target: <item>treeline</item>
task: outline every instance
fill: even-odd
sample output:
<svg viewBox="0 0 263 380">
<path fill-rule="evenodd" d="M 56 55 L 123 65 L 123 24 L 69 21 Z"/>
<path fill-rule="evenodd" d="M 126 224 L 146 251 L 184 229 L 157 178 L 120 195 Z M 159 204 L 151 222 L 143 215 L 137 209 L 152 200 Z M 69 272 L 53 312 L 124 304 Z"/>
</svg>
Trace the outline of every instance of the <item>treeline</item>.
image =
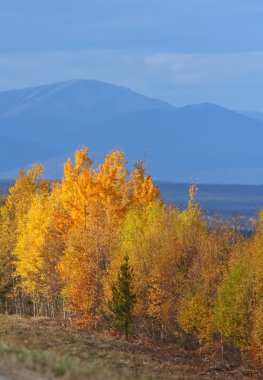
<svg viewBox="0 0 263 380">
<path fill-rule="evenodd" d="M 261 364 L 263 357 L 263 235 L 260 216 L 256 232 L 250 240 L 238 235 L 235 230 L 221 224 L 212 229 L 208 228 L 201 211 L 195 201 L 195 188 L 191 187 L 187 210 L 181 211 L 164 203 L 150 176 L 146 175 L 143 163 L 138 162 L 132 172 L 128 173 L 123 152 L 115 150 L 108 154 L 102 164 L 95 168 L 88 154 L 88 148 L 75 152 L 75 164 L 68 160 L 64 167 L 64 176 L 61 182 L 50 182 L 43 179 L 44 168 L 38 164 L 26 171 L 21 171 L 16 183 L 10 188 L 7 196 L 2 198 L 0 213 L 0 303 L 2 312 L 37 316 L 41 315 L 68 320 L 85 328 L 108 329 L 120 334 L 165 342 L 176 342 L 184 346 L 238 358 L 251 358 Z"/>
</svg>

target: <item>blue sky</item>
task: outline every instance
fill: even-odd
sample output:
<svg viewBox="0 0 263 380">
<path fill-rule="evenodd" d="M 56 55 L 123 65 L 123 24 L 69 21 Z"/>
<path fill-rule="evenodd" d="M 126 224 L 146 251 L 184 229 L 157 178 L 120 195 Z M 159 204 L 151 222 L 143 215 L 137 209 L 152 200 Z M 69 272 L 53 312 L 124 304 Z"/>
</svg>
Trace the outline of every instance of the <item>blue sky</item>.
<svg viewBox="0 0 263 380">
<path fill-rule="evenodd" d="M 144 94 L 165 99 L 178 106 L 191 103 L 212 102 L 235 109 L 263 110 L 263 0 L 0 0 L 0 90 L 9 89 L 71 79 L 97 79 L 127 86 Z"/>
</svg>

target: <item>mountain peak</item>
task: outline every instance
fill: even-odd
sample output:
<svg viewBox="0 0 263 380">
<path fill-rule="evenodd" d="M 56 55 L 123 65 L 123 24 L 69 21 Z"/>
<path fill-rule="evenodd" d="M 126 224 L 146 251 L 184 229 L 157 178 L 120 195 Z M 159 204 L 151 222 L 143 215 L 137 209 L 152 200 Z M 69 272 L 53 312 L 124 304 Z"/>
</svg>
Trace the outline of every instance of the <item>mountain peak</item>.
<svg viewBox="0 0 263 380">
<path fill-rule="evenodd" d="M 232 112 L 231 110 L 225 107 L 217 105 L 217 104 L 206 102 L 198 104 L 191 104 L 180 108 L 183 110 L 206 110 L 223 110 L 228 112 Z"/>
<path fill-rule="evenodd" d="M 111 84 L 96 80 L 75 79 L 67 81 L 10 91 L 0 93 L 0 118 L 7 118 L 36 109 L 42 108 L 42 112 L 55 114 L 64 112 L 66 116 L 72 110 L 75 114 L 77 110 L 82 111 L 85 109 L 90 111 L 93 108 L 97 108 L 99 104 L 101 110 L 96 118 L 100 120 L 103 113 L 110 117 L 114 117 L 123 114 L 135 112 L 146 109 L 157 108 L 172 108 L 172 106 L 165 102 L 160 100 L 141 95 L 125 87 Z"/>
</svg>

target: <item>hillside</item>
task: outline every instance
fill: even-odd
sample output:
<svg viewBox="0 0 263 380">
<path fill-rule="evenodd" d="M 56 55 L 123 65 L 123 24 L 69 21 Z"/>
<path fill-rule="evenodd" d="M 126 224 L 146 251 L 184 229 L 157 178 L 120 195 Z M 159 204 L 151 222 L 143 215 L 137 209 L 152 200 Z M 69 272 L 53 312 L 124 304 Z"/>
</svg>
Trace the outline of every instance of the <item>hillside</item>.
<svg viewBox="0 0 263 380">
<path fill-rule="evenodd" d="M 259 369 L 233 365 L 230 361 L 224 363 L 214 359 L 206 360 L 196 352 L 183 350 L 174 344 L 167 346 L 141 340 L 126 342 L 122 339 L 116 340 L 113 336 L 78 330 L 68 326 L 66 327 L 55 321 L 48 318 L 24 318 L 17 316 L 8 316 L 0 315 L 0 379 L 33 380 L 56 379 L 81 380 L 88 379 L 99 380 L 136 379 L 140 380 L 185 379 L 192 380 L 216 378 L 220 380 L 229 379 L 260 379 L 263 372 Z"/>
<path fill-rule="evenodd" d="M 0 136 L 0 171 L 2 174 L 11 170 L 15 168 L 23 168 L 27 165 L 33 161 L 38 162 L 42 162 L 55 155 L 59 154 L 60 151 L 58 147 L 55 149 L 41 144 L 18 138 L 6 136 Z M 14 171 L 14 175 L 8 176 L 7 174 L 7 178 L 14 178 L 16 173 Z M 3 174 L 2 177 L 6 177 Z"/>
<path fill-rule="evenodd" d="M 57 178 L 62 175 L 62 164 L 67 156 L 71 156 L 78 146 L 89 145 L 96 162 L 101 161 L 105 153 L 114 147 L 124 149 L 130 165 L 138 159 L 146 159 L 147 168 L 155 179 L 183 182 L 199 181 L 203 183 L 234 183 L 261 184 L 263 176 L 263 155 L 261 144 L 263 137 L 263 122 L 239 113 L 211 104 L 192 105 L 180 108 L 174 107 L 165 102 L 140 95 L 126 88 L 97 81 L 79 80 L 38 87 L 0 93 L 0 135 L 13 139 L 25 141 L 28 145 L 26 152 L 19 150 L 11 140 L 3 143 L 5 149 L 0 149 L 0 178 L 14 178 L 18 168 L 39 160 L 47 166 L 47 176 Z M 12 149 L 12 159 L 8 156 Z"/>
</svg>

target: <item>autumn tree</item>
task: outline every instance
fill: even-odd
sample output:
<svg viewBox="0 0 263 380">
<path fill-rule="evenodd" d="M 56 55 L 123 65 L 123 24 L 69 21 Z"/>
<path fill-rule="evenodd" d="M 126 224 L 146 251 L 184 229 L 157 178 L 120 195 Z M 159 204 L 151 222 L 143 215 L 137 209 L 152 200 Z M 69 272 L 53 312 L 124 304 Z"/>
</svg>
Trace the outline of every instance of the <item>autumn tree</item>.
<svg viewBox="0 0 263 380">
<path fill-rule="evenodd" d="M 199 235 L 199 239 L 198 248 L 189 268 L 187 277 L 185 279 L 179 302 L 177 320 L 184 331 L 189 334 L 194 336 L 200 345 L 208 347 L 214 344 L 215 327 L 214 324 L 214 312 L 217 301 L 217 296 L 218 290 L 228 273 L 231 258 L 235 251 L 240 252 L 243 243 L 242 238 L 238 239 L 234 230 L 226 228 L 208 230 Z"/>
<path fill-rule="evenodd" d="M 154 203 L 154 202 L 160 198 L 159 188 L 155 186 L 151 177 L 151 176 L 147 175 L 143 161 L 138 161 L 135 165 L 128 184 L 130 188 L 132 205 L 138 206 L 147 207 Z"/>
<path fill-rule="evenodd" d="M 15 183 L 9 190 L 5 201 L 0 210 L 0 261 L 3 266 L 2 286 L 8 288 L 9 298 L 12 296 L 15 310 L 17 312 L 23 310 L 23 305 L 21 293 L 18 283 L 18 276 L 16 276 L 14 264 L 15 258 L 15 248 L 20 231 L 22 230 L 32 201 L 36 193 L 44 192 L 48 190 L 49 182 L 42 179 L 44 171 L 43 166 L 36 164 L 26 171 L 22 169 Z"/>
<path fill-rule="evenodd" d="M 93 163 L 88 156 L 89 148 L 83 148 L 75 152 L 75 164 L 74 166 L 69 158 L 64 166 L 64 177 L 62 178 L 61 195 L 61 199 L 63 210 L 59 216 L 58 223 L 60 223 L 61 228 L 64 232 L 73 227 L 81 225 L 85 227 L 88 222 L 88 217 L 90 213 L 89 208 L 93 205 L 95 188 L 94 177 L 94 172 L 92 168 Z"/>
<path fill-rule="evenodd" d="M 59 184 L 53 184 L 52 192 L 48 191 L 35 194 L 28 212 L 26 220 L 23 225 L 23 228 L 19 229 L 19 233 L 15 250 L 16 264 L 16 274 L 20 277 L 23 289 L 34 300 L 34 304 L 46 309 L 46 313 L 54 315 L 54 302 L 58 300 L 61 288 L 61 282 L 58 274 L 57 267 L 64 250 L 64 244 L 61 235 L 57 229 L 55 223 L 56 213 L 60 208 L 60 188 Z M 47 311 L 49 302 L 51 311 Z"/>
<path fill-rule="evenodd" d="M 252 325 L 252 329 L 250 325 L 248 329 L 251 333 L 249 341 L 249 347 L 251 355 L 253 360 L 262 365 L 263 361 L 263 317 L 262 319 L 263 311 L 263 223 L 262 225 L 263 218 L 263 214 L 262 209 L 259 215 L 259 219 L 257 225 L 257 229 L 255 234 L 250 240 L 247 245 L 246 254 L 247 265 L 250 267 L 251 272 L 250 279 L 253 281 L 250 281 L 250 295 L 252 292 L 253 299 L 252 310 L 252 315 L 250 319 Z"/>
<path fill-rule="evenodd" d="M 241 353 L 245 351 L 249 348 L 249 342 L 251 334 L 252 322 L 253 298 L 253 286 L 250 286 L 253 282 L 252 278 L 253 274 L 246 260 L 242 259 L 231 269 L 227 277 L 219 288 L 217 302 L 215 310 L 215 325 L 223 340 L 222 343 L 225 346 L 231 347 L 241 352 Z"/>
<path fill-rule="evenodd" d="M 111 263 L 108 273 L 107 281 L 105 285 L 105 297 L 109 299 L 110 295 L 110 284 L 116 280 L 118 275 L 118 269 L 122 262 L 123 255 L 128 255 L 130 264 L 134 272 L 134 289 L 137 301 L 134 310 L 136 317 L 140 323 L 140 330 L 146 332 L 153 336 L 158 335 L 163 337 L 169 329 L 171 325 L 174 325 L 174 310 L 176 297 L 175 296 L 178 289 L 176 273 L 177 252 L 176 247 L 176 222 L 178 215 L 178 211 L 174 209 L 169 209 L 161 202 L 157 201 L 145 209 L 141 208 L 133 208 L 128 212 L 122 227 L 118 236 L 118 244 L 116 253 Z"/>
<path fill-rule="evenodd" d="M 108 265 L 115 240 L 116 231 L 121 223 L 125 213 L 128 202 L 125 181 L 128 173 L 125 167 L 126 163 L 123 152 L 113 151 L 105 157 L 104 163 L 96 169 L 92 168 L 92 162 L 88 157 L 88 148 L 75 152 L 75 167 L 69 160 L 65 166 L 65 175 L 62 181 L 62 203 L 64 210 L 65 222 L 68 226 L 68 231 L 65 237 L 65 254 L 60 262 L 59 269 L 64 285 L 63 293 L 71 310 L 79 316 L 78 320 L 88 325 L 96 324 L 98 319 L 98 312 L 102 299 L 101 285 L 103 277 Z"/>
</svg>

